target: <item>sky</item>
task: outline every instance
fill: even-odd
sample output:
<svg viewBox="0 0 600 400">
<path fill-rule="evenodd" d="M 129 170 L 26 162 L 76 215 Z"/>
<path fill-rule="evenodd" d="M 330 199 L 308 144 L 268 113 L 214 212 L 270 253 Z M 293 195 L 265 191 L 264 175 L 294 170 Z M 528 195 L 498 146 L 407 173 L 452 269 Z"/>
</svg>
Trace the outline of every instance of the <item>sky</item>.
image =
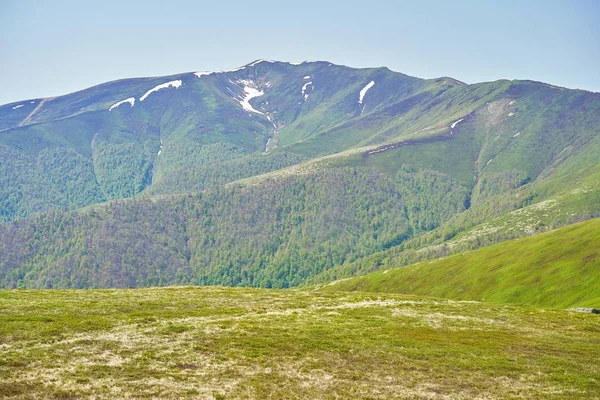
<svg viewBox="0 0 600 400">
<path fill-rule="evenodd" d="M 331 1 L 325 0 L 287 1 L 201 1 L 173 0 L 165 1 L 0 0 L 0 104 L 32 98 L 62 95 L 108 81 L 131 77 L 166 75 L 190 71 L 207 71 L 232 69 L 257 59 L 272 59 L 284 61 L 323 60 L 354 67 L 385 67 L 410 75 L 425 78 L 448 76 L 470 83 L 503 79 L 530 79 L 567 87 L 600 92 L 600 0 L 459 1 Z"/>
</svg>

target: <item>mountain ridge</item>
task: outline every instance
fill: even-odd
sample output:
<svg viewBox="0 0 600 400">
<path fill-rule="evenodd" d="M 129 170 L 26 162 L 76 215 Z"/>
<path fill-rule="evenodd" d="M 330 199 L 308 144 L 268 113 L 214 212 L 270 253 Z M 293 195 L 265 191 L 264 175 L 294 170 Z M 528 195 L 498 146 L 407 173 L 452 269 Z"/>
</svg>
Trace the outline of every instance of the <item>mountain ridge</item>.
<svg viewBox="0 0 600 400">
<path fill-rule="evenodd" d="M 280 60 L 262 59 L 256 59 L 252 61 L 230 70 L 204 71 L 191 70 L 184 72 L 170 73 L 162 75 L 134 76 L 123 78 L 118 78 L 91 85 L 85 88 L 66 93 L 45 96 L 41 96 L 10 101 L 0 105 L 0 107 L 11 106 L 15 106 L 30 101 L 36 101 L 72 95 L 83 91 L 105 85 L 129 80 L 142 79 L 159 79 L 173 77 L 177 77 L 183 75 L 199 73 L 208 73 L 206 74 L 235 72 L 245 67 L 252 66 L 260 62 L 279 63 L 294 65 L 299 65 L 307 63 L 325 63 L 358 70 L 363 69 L 385 69 L 395 73 L 401 73 L 401 72 L 393 70 L 386 66 L 378 66 L 354 67 L 349 65 L 332 62 L 325 60 L 305 60 L 298 62 Z M 458 85 L 471 85 L 489 83 L 495 83 L 500 81 L 517 82 L 530 82 L 538 84 L 543 84 L 557 89 L 582 91 L 593 94 L 600 94 L 600 92 L 587 89 L 562 86 L 539 80 L 527 78 L 516 78 L 512 79 L 504 78 L 500 78 L 493 80 L 467 83 L 450 76 L 440 76 L 429 78 L 418 78 L 426 80 L 437 80 L 448 79 L 455 82 Z M 417 75 L 406 75 L 415 77 Z"/>
</svg>

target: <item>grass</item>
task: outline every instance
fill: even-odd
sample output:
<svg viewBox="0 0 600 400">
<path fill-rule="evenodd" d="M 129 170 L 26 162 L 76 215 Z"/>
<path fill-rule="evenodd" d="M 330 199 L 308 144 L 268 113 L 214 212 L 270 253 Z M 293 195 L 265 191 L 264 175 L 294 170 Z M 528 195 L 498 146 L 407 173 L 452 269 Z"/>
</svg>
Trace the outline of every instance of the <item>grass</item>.
<svg viewBox="0 0 600 400">
<path fill-rule="evenodd" d="M 481 300 L 504 303 L 517 303 L 551 307 L 600 306 L 600 219 L 594 219 L 545 233 L 495 245 L 433 261 L 425 262 L 407 267 L 377 272 L 360 277 L 341 281 L 332 285 L 325 286 L 323 290 L 334 291 L 339 290 L 346 291 L 353 290 L 426 295 L 465 300 Z"/>
<path fill-rule="evenodd" d="M 417 398 L 438 399 L 505 398 L 582 399 L 599 398 L 600 327 L 597 315 L 555 310 L 542 310 L 524 306 L 464 302 L 390 294 L 338 293 L 229 288 L 166 288 L 158 289 L 63 291 L 0 291 L 0 397 L 5 398 L 251 398 Z"/>
</svg>

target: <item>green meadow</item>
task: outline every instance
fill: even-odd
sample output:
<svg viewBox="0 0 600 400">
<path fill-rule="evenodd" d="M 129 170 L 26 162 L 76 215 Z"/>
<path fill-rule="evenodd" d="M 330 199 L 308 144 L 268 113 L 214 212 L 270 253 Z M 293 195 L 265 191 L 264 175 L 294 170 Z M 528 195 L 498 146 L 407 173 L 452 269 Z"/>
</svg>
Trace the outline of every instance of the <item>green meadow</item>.
<svg viewBox="0 0 600 400">
<path fill-rule="evenodd" d="M 600 397 L 600 323 L 597 315 L 564 310 L 387 294 L 205 287 L 176 287 L 172 288 L 117 290 L 8 290 L 0 292 L 0 397 L 10 399 L 144 398 L 273 399 L 325 399 L 348 398 L 371 399 L 482 399 L 511 398 L 538 399 L 591 399 Z"/>
</svg>

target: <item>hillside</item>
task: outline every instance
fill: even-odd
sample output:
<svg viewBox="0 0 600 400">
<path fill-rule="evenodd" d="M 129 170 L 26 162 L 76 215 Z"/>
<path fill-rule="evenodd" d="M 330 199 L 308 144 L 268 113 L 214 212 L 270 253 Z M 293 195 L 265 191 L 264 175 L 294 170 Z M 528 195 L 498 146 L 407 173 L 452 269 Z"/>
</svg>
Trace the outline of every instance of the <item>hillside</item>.
<svg viewBox="0 0 600 400">
<path fill-rule="evenodd" d="M 579 90 L 570 90 L 532 81 L 505 81 L 468 85 L 449 78 L 422 80 L 381 68 L 356 69 L 324 62 L 289 63 L 259 60 L 232 71 L 187 73 L 164 77 L 128 79 L 108 83 L 56 98 L 34 99 L 0 106 L 0 154 L 5 161 L 0 165 L 0 218 L 6 221 L 53 209 L 74 209 L 91 204 L 145 194 L 175 194 L 218 187 L 226 183 L 280 169 L 319 157 L 355 149 L 354 156 L 340 162 L 375 168 L 394 175 L 402 165 L 439 171 L 471 187 L 470 200 L 474 204 L 489 196 L 550 174 L 558 165 L 596 147 L 600 123 L 600 95 Z"/>
<path fill-rule="evenodd" d="M 513 398 L 542 399 L 592 399 L 600 396 L 598 367 L 600 331 L 596 315 L 509 305 L 454 301 L 388 294 L 338 293 L 220 288 L 171 288 L 157 289 L 61 291 L 0 291 L 0 397 L 10 399 L 49 398 L 202 398 L 211 399 L 266 398 L 313 399 L 354 398 L 361 399 L 418 398 L 434 399 Z"/>
<path fill-rule="evenodd" d="M 200 194 L 171 198 L 113 202 L 77 213 L 54 212 L 0 226 L 0 287 L 61 288 L 109 287 L 132 287 L 181 284 L 205 285 L 209 284 L 278 287 L 294 286 L 317 274 L 338 264 L 393 246 L 413 234 L 404 210 L 411 191 L 383 174 L 363 169 L 337 168 L 310 175 L 291 176 L 282 180 L 272 180 L 256 186 L 227 188 Z M 418 177 L 431 188 L 423 193 L 435 207 L 409 219 L 419 225 L 421 219 L 437 224 L 463 209 L 467 190 L 458 182 L 432 172 Z"/>
<path fill-rule="evenodd" d="M 408 239 L 398 245 L 372 254 L 363 258 L 337 266 L 316 276 L 312 281 L 316 283 L 328 282 L 358 275 L 362 275 L 378 270 L 399 267 L 460 253 L 496 243 L 536 234 L 588 219 L 600 217 L 600 164 L 591 162 L 592 156 L 588 166 L 574 173 L 570 165 L 572 160 L 559 166 L 552 176 L 494 195 L 441 223 L 438 227 Z M 417 202 L 412 205 L 418 210 L 429 206 L 427 202 Z"/>
<path fill-rule="evenodd" d="M 61 97 L 20 102 L 0 107 L 0 235 L 0 287 L 59 288 L 130 287 L 176 285 L 209 285 L 286 287 L 327 281 L 443 256 L 548 230 L 600 216 L 600 95 L 529 81 L 500 81 L 468 85 L 449 78 L 423 80 L 380 68 L 356 69 L 325 62 L 290 63 L 259 60 L 232 71 L 187 73 L 164 77 L 129 79 L 108 83 Z"/>
<path fill-rule="evenodd" d="M 426 295 L 462 300 L 482 300 L 501 303 L 517 303 L 548 307 L 600 307 L 600 219 L 595 219 L 545 233 L 487 247 L 477 250 L 411 266 L 377 272 L 360 277 L 344 280 L 322 287 L 323 291 L 363 291 Z"/>
</svg>

